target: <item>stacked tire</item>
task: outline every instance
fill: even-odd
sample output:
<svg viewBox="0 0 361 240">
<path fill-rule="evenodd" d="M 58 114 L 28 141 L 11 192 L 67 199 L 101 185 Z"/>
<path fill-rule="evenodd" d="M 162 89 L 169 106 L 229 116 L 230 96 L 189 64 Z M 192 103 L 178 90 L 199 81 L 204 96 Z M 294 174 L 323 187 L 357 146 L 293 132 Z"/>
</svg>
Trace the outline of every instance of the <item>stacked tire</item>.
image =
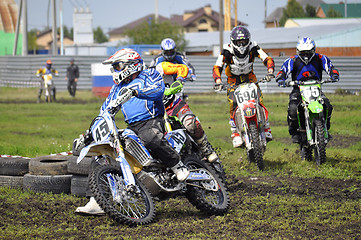
<svg viewBox="0 0 361 240">
<path fill-rule="evenodd" d="M 0 186 L 3 186 L 13 188 L 18 188 L 23 189 L 23 181 L 24 175 L 28 173 L 29 171 L 29 164 L 30 158 L 18 157 L 14 157 L 8 156 L 6 157 L 0 157 Z"/>
<path fill-rule="evenodd" d="M 30 159 L 29 164 L 29 173 L 25 174 L 23 180 L 23 188 L 26 190 L 30 190 L 36 192 L 41 192 L 58 194 L 63 193 L 70 193 L 71 185 L 71 181 L 72 175 L 68 173 L 67 164 L 69 156 L 59 155 L 51 155 L 47 156 L 43 156 Z"/>
<path fill-rule="evenodd" d="M 85 157 L 81 162 L 77 164 L 77 156 L 70 156 L 68 160 L 67 169 L 70 174 L 72 174 L 71 185 L 71 194 L 83 197 L 87 195 L 87 190 L 89 190 L 88 185 L 88 176 L 91 170 L 92 157 Z"/>
</svg>

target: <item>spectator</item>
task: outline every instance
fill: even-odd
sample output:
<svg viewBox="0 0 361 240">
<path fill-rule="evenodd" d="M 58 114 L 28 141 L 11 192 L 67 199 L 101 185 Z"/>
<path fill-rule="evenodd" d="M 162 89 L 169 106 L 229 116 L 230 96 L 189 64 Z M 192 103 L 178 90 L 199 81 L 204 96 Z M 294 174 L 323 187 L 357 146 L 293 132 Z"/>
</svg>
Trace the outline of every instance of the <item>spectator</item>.
<svg viewBox="0 0 361 240">
<path fill-rule="evenodd" d="M 77 65 L 75 64 L 74 63 L 74 59 L 72 59 L 70 60 L 70 64 L 67 68 L 67 74 L 65 78 L 68 82 L 67 87 L 68 90 L 70 95 L 73 97 L 75 97 L 76 89 L 79 76 L 79 69 Z"/>
<path fill-rule="evenodd" d="M 46 63 L 46 65 L 38 69 L 36 73 L 36 76 L 41 77 L 39 90 L 38 92 L 38 96 L 37 103 L 40 103 L 40 98 L 43 90 L 45 86 L 45 80 L 49 81 L 48 82 L 48 84 L 50 88 L 50 92 L 52 92 L 53 101 L 55 102 L 56 100 L 56 90 L 55 85 L 51 82 L 53 72 L 57 77 L 58 75 L 58 71 L 53 68 L 52 67 L 52 62 L 51 60 L 47 60 Z M 45 99 L 47 101 L 51 99 Z"/>
</svg>

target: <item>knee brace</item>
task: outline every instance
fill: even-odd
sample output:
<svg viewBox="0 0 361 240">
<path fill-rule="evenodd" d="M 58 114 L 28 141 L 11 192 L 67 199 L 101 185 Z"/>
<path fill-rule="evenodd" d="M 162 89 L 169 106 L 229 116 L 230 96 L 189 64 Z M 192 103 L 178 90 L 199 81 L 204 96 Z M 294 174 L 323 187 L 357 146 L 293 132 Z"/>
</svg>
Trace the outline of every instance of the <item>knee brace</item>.
<svg viewBox="0 0 361 240">
<path fill-rule="evenodd" d="M 194 139 L 199 139 L 204 135 L 204 131 L 202 127 L 198 118 L 194 115 L 186 115 L 182 120 L 182 122 L 186 129 Z"/>
</svg>

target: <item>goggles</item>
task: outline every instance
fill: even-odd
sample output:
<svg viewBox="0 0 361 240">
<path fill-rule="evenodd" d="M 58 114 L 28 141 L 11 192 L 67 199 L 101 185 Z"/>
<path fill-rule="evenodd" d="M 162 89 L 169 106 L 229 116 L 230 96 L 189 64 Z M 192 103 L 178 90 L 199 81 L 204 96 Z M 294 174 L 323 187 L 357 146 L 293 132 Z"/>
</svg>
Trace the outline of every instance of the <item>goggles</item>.
<svg viewBox="0 0 361 240">
<path fill-rule="evenodd" d="M 121 62 L 117 62 L 112 64 L 111 71 L 112 72 L 120 72 L 124 70 L 125 70 L 126 67 L 130 65 L 135 64 L 139 62 L 138 60 L 132 60 L 134 61 Z"/>
<path fill-rule="evenodd" d="M 171 50 L 165 50 L 163 51 L 164 55 L 169 56 L 173 56 L 175 54 L 175 50 L 173 49 L 169 49 Z"/>
<path fill-rule="evenodd" d="M 249 41 L 249 39 L 241 39 L 237 40 L 233 40 L 234 45 L 235 45 L 239 47 L 243 46 L 243 47 L 248 45 Z"/>
<path fill-rule="evenodd" d="M 300 51 L 299 54 L 301 57 L 311 57 L 314 53 L 314 51 L 312 50 L 308 50 L 304 51 Z"/>
</svg>

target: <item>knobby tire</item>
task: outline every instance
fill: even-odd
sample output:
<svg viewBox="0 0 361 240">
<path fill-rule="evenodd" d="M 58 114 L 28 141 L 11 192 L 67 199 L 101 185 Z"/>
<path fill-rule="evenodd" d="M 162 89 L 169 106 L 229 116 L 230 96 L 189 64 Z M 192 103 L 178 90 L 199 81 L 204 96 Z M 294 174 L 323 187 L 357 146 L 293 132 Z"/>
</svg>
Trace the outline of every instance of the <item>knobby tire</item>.
<svg viewBox="0 0 361 240">
<path fill-rule="evenodd" d="M 321 120 L 314 120 L 314 135 L 315 143 L 314 150 L 315 160 L 317 165 L 320 165 L 325 162 L 326 158 L 326 145 L 324 133 L 324 128 Z"/>
<path fill-rule="evenodd" d="M 155 207 L 153 198 L 147 188 L 135 177 L 136 184 L 140 190 L 140 193 L 130 192 L 125 189 L 124 181 L 120 167 L 114 164 L 107 165 L 101 165 L 95 168 L 94 170 L 90 175 L 90 188 L 97 202 L 107 215 L 118 222 L 126 224 L 130 226 L 150 224 L 155 219 Z M 107 174 L 111 174 L 116 180 L 118 194 L 117 195 L 118 199 L 113 199 L 112 191 L 107 178 Z"/>
<path fill-rule="evenodd" d="M 263 151 L 263 149 L 261 145 L 258 129 L 255 122 L 253 121 L 251 121 L 249 125 L 250 138 L 251 144 L 252 142 L 253 149 L 250 151 L 249 156 L 251 156 L 254 158 L 250 160 L 255 162 L 259 170 L 264 170 Z"/>
<path fill-rule="evenodd" d="M 195 157 L 190 156 L 184 159 L 184 164 L 190 169 L 199 169 L 203 168 L 207 170 L 217 182 L 219 188 L 216 192 L 199 187 L 187 185 L 187 190 L 185 195 L 192 205 L 193 205 L 198 209 L 203 212 L 212 215 L 221 215 L 225 214 L 228 210 L 230 201 L 226 185 L 222 180 L 220 176 L 205 162 Z M 201 186 L 201 182 L 197 182 Z M 195 181 L 194 184 L 198 184 Z"/>
</svg>

